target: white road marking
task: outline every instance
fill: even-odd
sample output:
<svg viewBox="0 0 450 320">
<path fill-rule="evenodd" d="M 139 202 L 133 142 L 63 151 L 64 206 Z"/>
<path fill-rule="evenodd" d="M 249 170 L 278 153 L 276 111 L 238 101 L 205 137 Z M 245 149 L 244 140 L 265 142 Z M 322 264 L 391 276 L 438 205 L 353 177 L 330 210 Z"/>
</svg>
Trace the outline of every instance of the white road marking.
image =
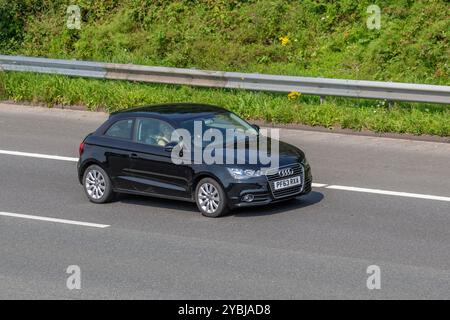
<svg viewBox="0 0 450 320">
<path fill-rule="evenodd" d="M 432 200 L 441 201 L 445 201 L 450 202 L 450 197 L 439 196 L 420 194 L 403 192 L 373 189 L 354 187 L 334 185 L 329 185 L 324 188 L 330 189 L 347 191 L 367 193 L 387 195 L 394 196 L 414 198 Z"/>
<path fill-rule="evenodd" d="M 14 151 L 4 150 L 0 150 L 0 154 L 4 154 L 8 155 L 19 156 L 36 158 L 49 159 L 55 160 L 66 161 L 77 162 L 79 158 L 66 157 L 51 155 L 40 154 L 34 153 L 30 153 Z"/>
<path fill-rule="evenodd" d="M 323 188 L 327 186 L 327 184 L 317 183 L 312 183 L 312 187 L 319 188 Z"/>
<path fill-rule="evenodd" d="M 28 219 L 35 220 L 65 224 L 77 225 L 82 226 L 100 228 L 106 228 L 111 226 L 109 225 L 100 224 L 69 220 L 63 219 L 59 219 L 47 217 L 38 216 L 30 215 L 20 214 L 5 212 L 0 212 L 0 216 Z"/>
<path fill-rule="evenodd" d="M 320 183 L 312 183 L 312 187 L 317 188 L 323 188 L 346 191 L 366 193 L 387 195 L 394 196 L 414 198 L 430 200 L 439 201 L 443 201 L 450 202 L 450 197 L 411 193 L 395 191 L 384 190 L 364 188 L 347 186 L 333 185 L 326 184 Z M 73 162 L 77 162 L 78 158 L 65 157 L 59 156 L 31 153 L 22 152 L 5 150 L 0 150 L 0 154 L 12 155 L 19 156 L 39 158 L 66 161 Z"/>
</svg>

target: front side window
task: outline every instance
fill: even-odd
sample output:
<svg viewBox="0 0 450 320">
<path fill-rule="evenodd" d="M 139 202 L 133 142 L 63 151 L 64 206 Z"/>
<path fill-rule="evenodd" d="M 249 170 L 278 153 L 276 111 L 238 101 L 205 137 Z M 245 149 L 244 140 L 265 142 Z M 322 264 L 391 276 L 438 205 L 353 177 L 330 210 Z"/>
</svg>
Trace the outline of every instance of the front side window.
<svg viewBox="0 0 450 320">
<path fill-rule="evenodd" d="M 107 136 L 122 139 L 127 139 L 131 140 L 132 138 L 133 120 L 131 119 L 125 119 L 127 120 L 122 120 L 118 121 L 115 123 L 106 131 L 105 136 Z"/>
<path fill-rule="evenodd" d="M 137 138 L 137 142 L 142 143 L 153 146 L 164 146 L 170 142 L 171 142 L 171 137 L 174 129 L 171 125 L 164 121 L 157 119 L 148 118 L 146 119 L 139 119 L 138 122 L 136 140 Z"/>
</svg>

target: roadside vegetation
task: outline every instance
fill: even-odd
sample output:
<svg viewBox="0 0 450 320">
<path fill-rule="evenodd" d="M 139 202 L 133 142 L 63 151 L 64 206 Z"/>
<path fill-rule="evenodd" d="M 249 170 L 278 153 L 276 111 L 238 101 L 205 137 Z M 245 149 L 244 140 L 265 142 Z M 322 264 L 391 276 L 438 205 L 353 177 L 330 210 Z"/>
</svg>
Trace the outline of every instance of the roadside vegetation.
<svg viewBox="0 0 450 320">
<path fill-rule="evenodd" d="M 51 106 L 60 105 L 64 106 L 77 105 L 85 106 L 90 110 L 104 110 L 110 112 L 139 105 L 158 103 L 179 102 L 197 102 L 221 105 L 247 119 L 258 120 L 275 123 L 299 123 L 313 126 L 338 127 L 360 130 L 366 129 L 378 132 L 390 132 L 450 136 L 450 108 L 439 106 L 422 104 L 418 105 L 396 104 L 390 109 L 385 102 L 370 100 L 360 100 L 333 98 L 327 98 L 324 104 L 320 104 L 319 98 L 301 95 L 290 100 L 287 95 L 270 93 L 215 89 L 197 88 L 186 86 L 157 85 L 107 80 L 94 80 L 61 76 L 20 73 L 0 73 L 0 100 L 24 101 Z"/>
<path fill-rule="evenodd" d="M 374 1 L 276 0 L 267 1 L 247 0 L 106 0 L 102 1 L 80 0 L 74 2 L 62 0 L 0 0 L 0 53 L 61 58 L 220 70 L 310 76 L 450 85 L 449 56 L 450 8 L 446 0 L 381 0 L 375 2 L 381 9 L 381 28 L 370 30 L 366 27 L 367 8 Z M 27 101 L 52 105 L 80 104 L 92 110 L 101 108 L 110 111 L 142 104 L 178 101 L 210 103 L 222 105 L 247 118 L 283 123 L 296 123 L 377 131 L 450 136 L 450 107 L 446 106 L 401 103 L 388 108 L 386 101 L 375 101 L 329 98 L 321 105 L 317 97 L 212 89 L 79 79 L 56 76 L 8 73 L 0 72 L 0 99 Z M 74 3 L 81 8 L 81 29 L 68 29 L 67 24 L 67 6 Z"/>
</svg>

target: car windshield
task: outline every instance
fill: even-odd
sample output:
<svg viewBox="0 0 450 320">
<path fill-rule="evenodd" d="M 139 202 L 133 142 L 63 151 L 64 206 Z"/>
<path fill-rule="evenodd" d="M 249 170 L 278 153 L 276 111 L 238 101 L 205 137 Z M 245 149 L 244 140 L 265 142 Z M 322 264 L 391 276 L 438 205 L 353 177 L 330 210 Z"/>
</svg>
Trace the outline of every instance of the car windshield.
<svg viewBox="0 0 450 320">
<path fill-rule="evenodd" d="M 239 133 L 244 133 L 248 136 L 254 136 L 258 135 L 257 130 L 245 121 L 236 115 L 232 113 L 226 112 L 221 112 L 212 114 L 204 115 L 186 120 L 180 122 L 180 128 L 186 129 L 190 134 L 193 139 L 196 133 L 194 129 L 196 122 L 201 124 L 202 133 L 210 129 L 216 129 L 220 131 L 225 139 L 226 135 L 228 129 L 234 130 Z"/>
</svg>

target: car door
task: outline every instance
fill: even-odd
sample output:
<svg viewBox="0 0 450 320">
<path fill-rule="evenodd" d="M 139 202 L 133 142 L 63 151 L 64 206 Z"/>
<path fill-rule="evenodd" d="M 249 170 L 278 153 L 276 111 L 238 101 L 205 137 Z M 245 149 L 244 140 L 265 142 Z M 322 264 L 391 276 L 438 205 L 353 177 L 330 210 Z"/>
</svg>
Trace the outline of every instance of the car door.
<svg viewBox="0 0 450 320">
<path fill-rule="evenodd" d="M 185 165 L 177 165 L 172 162 L 170 149 L 166 149 L 165 145 L 170 142 L 172 133 L 174 129 L 172 125 L 165 121 L 160 119 L 147 117 L 149 118 L 136 118 L 135 137 L 136 146 L 131 156 L 131 166 L 130 170 L 134 177 L 135 186 L 138 191 L 149 194 L 157 194 L 162 196 L 180 198 L 191 198 L 189 187 L 189 182 L 192 178 L 192 172 L 189 166 Z"/>
<path fill-rule="evenodd" d="M 131 164 L 130 161 L 132 150 L 134 127 L 135 120 L 131 118 L 116 120 L 97 140 L 98 148 L 99 152 L 103 153 L 104 159 L 104 166 L 108 168 L 108 171 L 115 189 L 131 190 L 135 189 L 130 178 L 128 170 Z"/>
</svg>

